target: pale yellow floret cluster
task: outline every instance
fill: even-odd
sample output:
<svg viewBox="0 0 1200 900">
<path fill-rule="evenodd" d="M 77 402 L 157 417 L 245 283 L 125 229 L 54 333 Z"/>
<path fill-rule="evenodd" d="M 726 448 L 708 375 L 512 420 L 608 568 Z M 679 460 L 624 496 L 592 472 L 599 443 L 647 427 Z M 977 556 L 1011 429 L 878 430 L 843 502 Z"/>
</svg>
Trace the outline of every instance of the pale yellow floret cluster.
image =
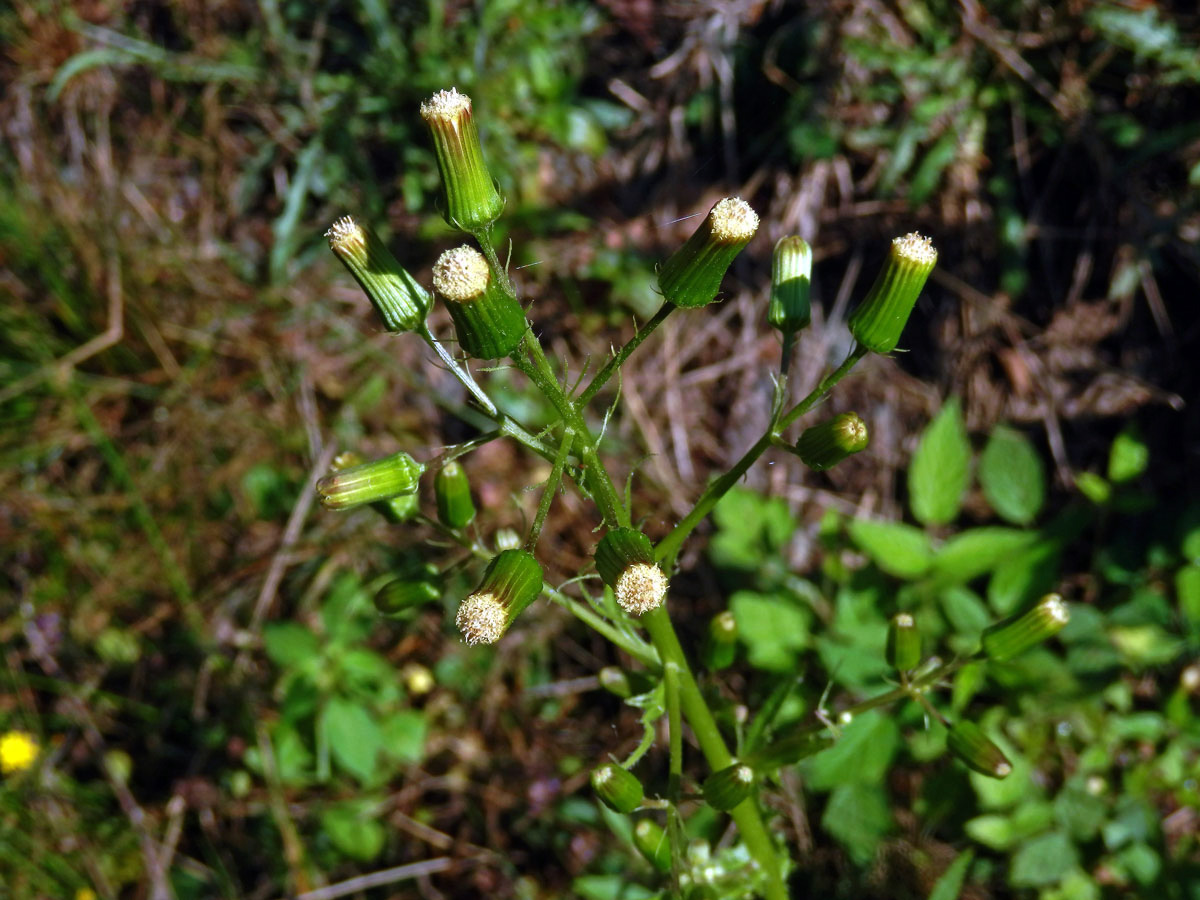
<svg viewBox="0 0 1200 900">
<path fill-rule="evenodd" d="M 466 244 L 443 253 L 434 265 L 432 279 L 435 290 L 446 299 L 453 302 L 464 303 L 476 299 L 484 293 L 490 280 L 490 274 L 486 260 L 481 253 Z"/>
<path fill-rule="evenodd" d="M 503 634 L 507 624 L 507 610 L 497 597 L 489 592 L 470 594 L 462 603 L 456 616 L 456 624 L 468 645 L 494 644 Z"/>
<path fill-rule="evenodd" d="M 904 628 L 909 628 L 914 627 L 915 622 L 912 616 L 907 613 L 900 613 L 895 616 L 894 621 L 897 627 Z"/>
<path fill-rule="evenodd" d="M 656 565 L 644 563 L 636 563 L 625 569 L 618 578 L 615 587 L 616 598 L 619 605 L 629 614 L 639 616 L 661 605 L 667 591 L 668 581 L 661 569 Z"/>
<path fill-rule="evenodd" d="M 365 233 L 352 216 L 347 215 L 339 218 L 332 224 L 325 234 L 329 241 L 331 249 L 335 250 L 344 249 L 352 242 L 360 245 L 365 243 Z"/>
<path fill-rule="evenodd" d="M 728 244 L 741 243 L 749 240 L 755 233 L 759 224 L 759 217 L 747 202 L 735 197 L 722 199 L 711 210 L 709 220 L 713 238 L 719 242 Z"/>
<path fill-rule="evenodd" d="M 35 738 L 27 732 L 14 730 L 4 733 L 0 738 L 0 772 L 7 774 L 23 771 L 31 767 L 35 762 L 39 752 L 39 747 Z"/>
<path fill-rule="evenodd" d="M 1012 767 L 1010 763 L 1006 761 L 999 761 L 993 768 L 995 775 L 999 778 L 1003 778 L 1012 773 Z"/>
<path fill-rule="evenodd" d="M 893 252 L 900 258 L 924 266 L 932 267 L 937 261 L 937 252 L 930 239 L 914 232 L 902 236 L 893 239 Z"/>
<path fill-rule="evenodd" d="M 733 775 L 735 779 L 742 784 L 751 784 L 754 780 L 754 771 L 749 765 L 740 765 L 735 768 Z"/>
<path fill-rule="evenodd" d="M 1068 623 L 1069 619 L 1069 609 L 1066 603 L 1060 595 L 1056 594 L 1050 594 L 1041 601 L 1040 606 L 1043 611 L 1053 622 L 1064 625 Z"/>
<path fill-rule="evenodd" d="M 463 112 L 470 114 L 472 102 L 468 95 L 460 93 L 453 86 L 452 89 L 439 91 L 428 100 L 421 104 L 420 113 L 425 120 L 436 119 L 447 121 L 456 120 Z"/>
</svg>

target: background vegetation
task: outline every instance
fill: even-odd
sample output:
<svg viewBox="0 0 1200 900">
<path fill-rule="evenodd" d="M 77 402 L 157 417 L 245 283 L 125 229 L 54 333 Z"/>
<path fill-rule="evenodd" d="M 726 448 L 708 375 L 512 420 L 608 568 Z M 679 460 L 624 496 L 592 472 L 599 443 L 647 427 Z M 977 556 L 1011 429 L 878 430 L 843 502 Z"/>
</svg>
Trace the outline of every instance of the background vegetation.
<svg viewBox="0 0 1200 900">
<path fill-rule="evenodd" d="M 872 449 L 826 474 L 807 473 L 783 458 L 756 468 L 688 549 L 671 597 L 697 650 L 710 615 L 731 607 L 742 629 L 738 663 L 712 680 L 715 696 L 766 698 L 786 683 L 779 721 L 811 716 L 827 683 L 833 709 L 880 684 L 884 622 L 898 607 L 916 611 L 928 643 L 952 654 L 990 618 L 1053 586 L 1078 605 L 1063 640 L 982 679 L 963 669 L 947 694 L 954 710 L 986 714 L 1018 769 L 996 784 L 938 762 L 942 739 L 915 708 L 858 720 L 835 749 L 783 774 L 770 797 L 798 861 L 796 896 L 985 897 L 1199 897 L 1200 506 L 1196 366 L 1200 269 L 1200 21 L 1185 4 L 872 2 L 687 4 L 536 2 L 65 2 L 18 0 L 0 13 L 0 731 L 32 734 L 41 752 L 0 784 L 0 878 L 11 897 L 649 897 L 661 882 L 611 829 L 586 786 L 590 765 L 641 740 L 638 712 L 597 688 L 596 670 L 622 660 L 555 610 L 536 608 L 498 651 L 465 649 L 449 621 L 466 576 L 444 572 L 444 602 L 395 623 L 379 619 L 370 601 L 382 578 L 417 567 L 415 529 L 312 510 L 311 483 L 338 449 L 429 455 L 472 432 L 462 398 L 416 343 L 377 335 L 366 304 L 324 247 L 323 229 L 345 211 L 374 224 L 420 276 L 456 238 L 435 213 L 436 169 L 415 109 L 433 90 L 454 85 L 474 96 L 488 154 L 507 196 L 514 271 L 544 338 L 561 358 L 598 359 L 653 310 L 652 273 L 712 198 L 739 192 L 765 221 L 712 312 L 671 321 L 623 370 L 623 407 L 607 430 L 608 454 L 639 463 L 634 487 L 658 537 L 710 474 L 737 457 L 767 421 L 776 344 L 764 322 L 771 245 L 794 231 L 815 244 L 817 320 L 801 342 L 795 377 L 809 379 L 846 351 L 841 323 L 890 236 L 914 229 L 933 235 L 941 261 L 897 355 L 868 360 L 831 401 L 871 423 Z M 496 443 L 470 458 L 485 537 L 525 520 L 544 466 Z M 581 570 L 595 537 L 573 523 L 571 499 L 557 506 L 543 538 L 559 582 Z M 506 371 L 511 408 L 535 423 L 544 414 L 518 377 Z M 696 862 L 720 853 L 724 821 L 697 825 Z"/>
</svg>

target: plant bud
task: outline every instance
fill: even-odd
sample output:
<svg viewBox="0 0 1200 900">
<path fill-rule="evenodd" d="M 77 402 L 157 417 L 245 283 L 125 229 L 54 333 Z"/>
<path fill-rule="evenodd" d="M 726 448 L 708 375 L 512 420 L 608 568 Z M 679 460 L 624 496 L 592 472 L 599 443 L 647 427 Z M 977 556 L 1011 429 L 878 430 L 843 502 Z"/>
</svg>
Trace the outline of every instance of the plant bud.
<svg viewBox="0 0 1200 900">
<path fill-rule="evenodd" d="M 739 198 L 727 198 L 717 202 L 691 237 L 663 264 L 658 276 L 659 287 L 666 301 L 680 307 L 693 308 L 705 306 L 715 298 L 727 269 L 740 251 L 746 246 L 757 230 L 759 219 L 749 204 Z"/>
<path fill-rule="evenodd" d="M 988 738 L 976 724 L 964 720 L 950 725 L 947 739 L 947 747 L 970 768 L 988 777 L 1002 779 L 1011 773 L 1012 765 L 997 745 Z"/>
<path fill-rule="evenodd" d="M 702 784 L 702 792 L 709 805 L 720 811 L 729 811 L 752 795 L 757 777 L 752 767 L 744 763 L 737 763 L 712 774 Z"/>
<path fill-rule="evenodd" d="M 469 482 L 466 473 L 457 461 L 450 461 L 439 470 L 435 478 L 434 489 L 439 521 L 451 528 L 459 529 L 468 526 L 477 514 L 472 500 Z"/>
<path fill-rule="evenodd" d="M 633 833 L 635 846 L 653 867 L 660 872 L 667 873 L 671 872 L 672 858 L 669 838 L 664 829 L 651 819 L 642 818 L 637 821 Z"/>
<path fill-rule="evenodd" d="M 622 699 L 627 699 L 633 695 L 632 687 L 628 675 L 620 668 L 616 666 L 606 666 L 599 670 L 597 675 L 600 686 L 610 693 Z"/>
<path fill-rule="evenodd" d="M 489 644 L 497 641 L 521 612 L 534 601 L 541 592 L 543 575 L 541 567 L 531 554 L 523 550 L 504 550 L 490 562 L 478 587 L 460 605 L 456 618 L 456 624 L 468 645 Z"/>
<path fill-rule="evenodd" d="M 913 618 L 909 613 L 897 613 L 890 621 L 887 639 L 886 652 L 888 663 L 898 671 L 910 671 L 919 664 L 921 657 L 921 640 Z"/>
<path fill-rule="evenodd" d="M 430 129 L 443 187 L 444 217 L 451 226 L 464 231 L 474 231 L 490 226 L 503 211 L 504 202 L 485 163 L 477 130 L 473 119 L 471 98 L 452 89 L 438 92 L 420 106 L 421 115 Z"/>
<path fill-rule="evenodd" d="M 385 616 L 394 617 L 438 599 L 441 594 L 438 588 L 428 581 L 420 579 L 398 579 L 384 585 L 375 595 L 374 604 L 378 612 Z"/>
<path fill-rule="evenodd" d="M 1048 639 L 1062 629 L 1069 620 L 1069 608 L 1061 596 L 1053 593 L 1046 595 L 1030 610 L 989 627 L 982 635 L 982 648 L 985 655 L 994 661 L 1007 661 L 1019 655 L 1031 647 Z"/>
<path fill-rule="evenodd" d="M 794 333 L 808 326 L 811 321 L 810 290 L 811 286 L 812 250 L 809 244 L 797 235 L 781 238 L 775 247 L 772 264 L 772 282 L 768 313 L 768 324 L 785 334 Z"/>
<path fill-rule="evenodd" d="M 443 252 L 433 268 L 433 288 L 444 300 L 454 323 L 459 343 L 469 355 L 482 359 L 496 359 L 512 353 L 520 343 L 527 327 L 525 316 L 520 304 L 497 283 L 483 255 L 472 247 L 465 245 Z"/>
<path fill-rule="evenodd" d="M 893 240 L 886 260 L 873 286 L 850 318 L 848 325 L 852 334 L 859 344 L 876 353 L 887 353 L 895 348 L 922 289 L 937 260 L 937 253 L 930 240 L 915 232 Z"/>
<path fill-rule="evenodd" d="M 618 603 L 629 615 L 638 616 L 661 605 L 666 594 L 668 583 L 666 576 L 654 561 L 652 544 L 644 535 L 631 528 L 620 527 L 610 530 L 598 544 L 595 555 L 597 569 L 603 581 L 613 589 Z"/>
<path fill-rule="evenodd" d="M 361 226 L 350 216 L 343 216 L 334 222 L 326 233 L 331 249 L 343 263 L 364 291 L 389 332 L 404 332 L 416 329 L 424 322 L 432 302 L 431 296 L 399 263 L 375 233 Z"/>
<path fill-rule="evenodd" d="M 591 781 L 594 790 L 599 798 L 611 809 L 619 813 L 628 814 L 641 805 L 644 797 L 644 790 L 639 780 L 629 771 L 611 763 L 607 763 L 598 767 L 592 772 Z"/>
<path fill-rule="evenodd" d="M 365 504 L 388 500 L 403 495 L 413 494 L 418 490 L 419 478 L 425 467 L 407 454 L 401 452 L 385 458 L 337 470 L 317 482 L 316 490 L 323 505 L 330 509 L 343 510 Z"/>
<path fill-rule="evenodd" d="M 718 671 L 731 665 L 735 659 L 738 634 L 737 622 L 732 612 L 727 610 L 713 617 L 710 621 L 702 654 L 705 666 L 711 671 Z"/>
<path fill-rule="evenodd" d="M 804 463 L 815 471 L 822 471 L 830 468 L 851 455 L 865 449 L 868 443 L 868 430 L 861 418 L 854 411 L 838 415 L 830 420 L 810 427 L 802 433 L 796 444 L 796 452 Z"/>
</svg>

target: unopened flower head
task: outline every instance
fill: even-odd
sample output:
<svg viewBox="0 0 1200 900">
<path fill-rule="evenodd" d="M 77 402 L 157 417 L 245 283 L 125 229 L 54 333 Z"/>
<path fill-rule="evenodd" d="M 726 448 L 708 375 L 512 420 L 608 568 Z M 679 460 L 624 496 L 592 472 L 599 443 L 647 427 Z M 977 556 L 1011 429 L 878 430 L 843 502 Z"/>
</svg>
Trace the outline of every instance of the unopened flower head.
<svg viewBox="0 0 1200 900">
<path fill-rule="evenodd" d="M 795 235 L 782 238 L 777 242 L 773 253 L 771 294 L 768 310 L 768 323 L 784 334 L 793 334 L 811 323 L 811 275 L 813 255 L 811 246 L 800 237 Z"/>
<path fill-rule="evenodd" d="M 986 656 L 997 661 L 1008 661 L 1059 632 L 1069 621 L 1069 607 L 1060 594 L 1046 594 L 1034 607 L 1024 613 L 1010 618 L 986 629 L 982 636 L 982 647 Z"/>
<path fill-rule="evenodd" d="M 456 623 L 466 642 L 470 645 L 495 643 L 520 613 L 538 597 L 542 587 L 542 569 L 531 554 L 523 550 L 504 550 L 494 558 L 486 569 L 479 585 L 461 604 L 456 616 Z"/>
<path fill-rule="evenodd" d="M 456 616 L 456 624 L 468 644 L 473 645 L 494 643 L 502 636 L 507 626 L 507 609 L 500 599 L 490 592 L 483 592 L 470 594 L 461 605 Z"/>
<path fill-rule="evenodd" d="M 480 252 L 466 245 L 443 252 L 433 268 L 433 282 L 436 292 L 445 299 L 461 346 L 472 356 L 484 359 L 495 359 L 512 353 L 520 343 L 527 327 L 524 312 L 515 298 L 493 276 L 486 260 Z"/>
<path fill-rule="evenodd" d="M 628 567 L 618 578 L 614 589 L 618 604 L 631 615 L 639 616 L 661 605 L 667 591 L 668 581 L 661 569 L 654 563 L 638 563 Z"/>
<path fill-rule="evenodd" d="M 654 561 L 653 548 L 648 538 L 634 528 L 620 527 L 610 530 L 599 542 L 595 554 L 597 570 L 603 581 L 613 589 L 619 605 L 631 615 L 639 616 L 661 605 L 666 594 L 668 583 L 666 576 Z"/>
<path fill-rule="evenodd" d="M 803 462 L 815 471 L 827 470 L 853 454 L 859 452 L 867 447 L 869 439 L 868 429 L 862 419 L 855 412 L 847 412 L 804 430 L 796 444 L 796 452 Z"/>
<path fill-rule="evenodd" d="M 452 88 L 436 93 L 421 105 L 420 111 L 431 132 L 443 186 L 444 216 L 450 225 L 464 231 L 475 231 L 488 228 L 502 212 L 504 204 L 485 162 L 473 115 L 471 98 Z"/>
<path fill-rule="evenodd" d="M 405 453 L 400 452 L 388 457 L 344 468 L 337 469 L 317 482 L 316 490 L 323 505 L 330 509 L 343 510 L 413 494 L 417 491 L 424 466 Z"/>
<path fill-rule="evenodd" d="M 886 353 L 895 348 L 923 287 L 937 260 L 937 252 L 930 240 L 916 233 L 911 233 L 894 239 L 881 271 L 866 297 L 855 310 L 848 323 L 851 333 L 860 344 L 873 352 Z"/>
<path fill-rule="evenodd" d="M 431 296 L 399 263 L 379 237 L 372 231 L 363 227 L 350 216 L 343 216 L 334 222 L 326 233 L 331 248 L 362 288 L 388 331 L 403 332 L 419 328 L 424 322 L 431 304 Z"/>
<path fill-rule="evenodd" d="M 716 297 L 725 274 L 733 260 L 755 234 L 759 223 L 758 215 L 744 200 L 735 197 L 723 199 L 717 203 L 692 235 L 663 265 L 659 273 L 659 286 L 666 301 L 680 307 L 694 308 L 706 305 Z"/>
<path fill-rule="evenodd" d="M 40 748 L 35 738 L 27 732 L 18 730 L 12 730 L 0 735 L 0 773 L 9 774 L 23 771 L 32 767 L 37 758 Z"/>
</svg>

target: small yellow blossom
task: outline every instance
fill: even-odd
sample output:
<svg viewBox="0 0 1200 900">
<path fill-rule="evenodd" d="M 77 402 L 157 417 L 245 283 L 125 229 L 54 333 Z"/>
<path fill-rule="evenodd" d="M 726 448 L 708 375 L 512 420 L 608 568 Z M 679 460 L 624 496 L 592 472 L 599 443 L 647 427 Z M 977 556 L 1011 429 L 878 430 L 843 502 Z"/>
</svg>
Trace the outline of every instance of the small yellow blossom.
<svg viewBox="0 0 1200 900">
<path fill-rule="evenodd" d="M 35 738 L 27 732 L 13 730 L 0 735 L 0 772 L 7 774 L 22 771 L 31 767 L 37 758 L 39 747 Z"/>
<path fill-rule="evenodd" d="M 97 896 L 94 890 L 84 887 L 86 888 L 79 888 L 75 894 L 75 900 L 97 900 Z"/>
</svg>

